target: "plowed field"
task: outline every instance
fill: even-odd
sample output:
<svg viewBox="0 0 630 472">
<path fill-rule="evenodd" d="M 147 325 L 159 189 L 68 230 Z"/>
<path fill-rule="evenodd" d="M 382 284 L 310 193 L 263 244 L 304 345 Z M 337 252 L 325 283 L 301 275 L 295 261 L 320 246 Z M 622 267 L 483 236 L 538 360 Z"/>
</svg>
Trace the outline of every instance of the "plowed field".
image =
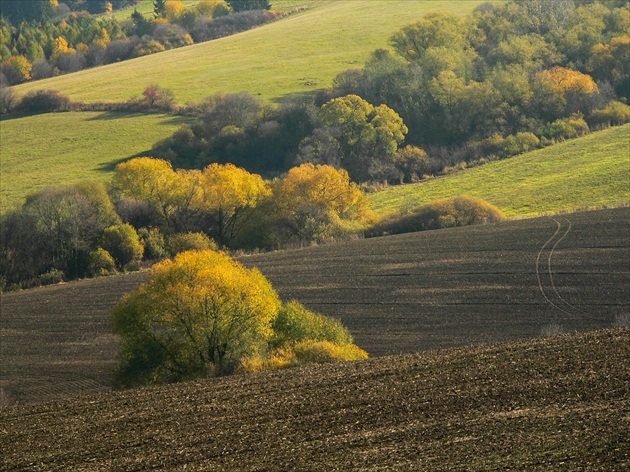
<svg viewBox="0 0 630 472">
<path fill-rule="evenodd" d="M 630 368 L 630 328 L 608 330 L 503 344 L 378 358 L 359 362 L 232 377 L 99 395 L 87 398 L 0 410 L 0 441 L 2 470 L 236 470 L 240 471 L 283 470 L 479 470 L 628 470 L 630 466 Z"/>
<path fill-rule="evenodd" d="M 505 224 L 451 229 L 339 243 L 333 245 L 269 253 L 241 258 L 245 264 L 259 266 L 284 299 L 296 298 L 317 311 L 340 318 L 351 330 L 357 344 L 374 356 L 378 356 L 537 337 L 541 335 L 590 330 L 626 324 L 630 313 L 630 207 L 509 222 Z M 110 332 L 109 312 L 120 297 L 146 278 L 146 272 L 85 281 L 2 295 L 0 318 L 0 400 L 1 404 L 30 403 L 108 390 L 110 372 L 115 363 L 117 344 Z"/>
</svg>

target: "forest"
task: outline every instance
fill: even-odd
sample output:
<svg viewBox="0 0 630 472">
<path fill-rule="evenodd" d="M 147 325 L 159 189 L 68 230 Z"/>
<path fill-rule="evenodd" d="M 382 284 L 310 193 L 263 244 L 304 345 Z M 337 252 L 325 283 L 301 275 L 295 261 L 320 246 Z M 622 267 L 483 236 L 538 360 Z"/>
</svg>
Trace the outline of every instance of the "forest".
<svg viewBox="0 0 630 472">
<path fill-rule="evenodd" d="M 69 0 L 60 4 L 57 0 L 20 0 L 3 2 L 0 23 L 0 85 L 12 85 L 121 61 L 230 35 L 280 18 L 285 14 L 277 11 L 269 11 L 271 5 L 265 0 L 200 0 L 195 6 L 187 6 L 180 0 L 154 0 L 154 13 L 150 19 L 135 10 L 127 20 L 119 21 L 111 15 L 113 10 L 135 5 L 136 0 Z"/>
</svg>

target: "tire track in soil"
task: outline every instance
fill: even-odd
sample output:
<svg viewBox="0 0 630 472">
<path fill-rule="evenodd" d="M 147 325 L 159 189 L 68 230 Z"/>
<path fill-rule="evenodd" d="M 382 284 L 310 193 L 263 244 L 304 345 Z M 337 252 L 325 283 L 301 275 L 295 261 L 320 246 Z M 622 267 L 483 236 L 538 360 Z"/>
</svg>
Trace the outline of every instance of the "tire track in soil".
<svg viewBox="0 0 630 472">
<path fill-rule="evenodd" d="M 552 260 L 555 252 L 560 243 L 568 236 L 572 229 L 573 225 L 569 218 L 563 217 L 567 224 L 567 226 L 562 235 L 556 240 L 563 228 L 562 221 L 549 217 L 557 226 L 553 235 L 546 241 L 537 254 L 536 263 L 536 272 L 539 289 L 546 301 L 555 308 L 570 316 L 574 316 L 573 309 L 583 314 L 588 314 L 587 312 L 567 301 L 560 293 L 554 279 L 552 264 Z M 555 302 L 550 298 L 543 283 L 543 278 L 541 274 L 541 259 L 546 249 L 553 242 L 554 242 L 548 253 L 546 267 L 544 271 L 549 279 L 549 285 L 554 294 L 557 299 Z M 565 307 L 560 306 L 557 302 L 559 300 Z"/>
</svg>

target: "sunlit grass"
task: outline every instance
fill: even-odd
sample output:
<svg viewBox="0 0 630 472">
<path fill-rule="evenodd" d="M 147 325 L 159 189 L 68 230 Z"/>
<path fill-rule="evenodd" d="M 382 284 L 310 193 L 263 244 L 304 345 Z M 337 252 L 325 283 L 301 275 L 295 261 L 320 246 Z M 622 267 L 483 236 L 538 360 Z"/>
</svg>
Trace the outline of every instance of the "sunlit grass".
<svg viewBox="0 0 630 472">
<path fill-rule="evenodd" d="M 0 212 L 19 205 L 27 194 L 51 185 L 56 186 L 68 185 L 85 181 L 109 181 L 113 169 L 117 162 L 150 149 L 153 143 L 170 135 L 186 121 L 182 118 L 164 115 L 148 115 L 94 112 L 70 112 L 34 116 L 1 121 L 0 130 L 1 151 L 0 166 Z"/>
<path fill-rule="evenodd" d="M 499 207 L 509 217 L 529 217 L 541 214 L 618 205 L 630 203 L 630 124 L 598 132 L 576 139 L 508 159 L 487 164 L 415 184 L 394 187 L 372 194 L 370 199 L 374 209 L 380 212 L 408 208 L 442 198 L 466 194 L 484 199 Z"/>
<path fill-rule="evenodd" d="M 197 101 L 215 92 L 235 92 L 246 90 L 267 100 L 278 100 L 288 95 L 310 92 L 330 85 L 337 74 L 349 68 L 361 67 L 371 52 L 379 48 L 387 47 L 390 36 L 403 26 L 420 18 L 430 10 L 443 9 L 464 15 L 483 2 L 475 0 L 466 1 L 448 0 L 339 0 L 333 1 L 306 2 L 313 7 L 278 21 L 236 35 L 144 57 L 21 85 L 14 88 L 18 94 L 41 89 L 55 89 L 69 96 L 74 100 L 93 101 L 108 101 L 125 100 L 139 95 L 146 85 L 155 83 L 173 90 L 178 102 Z M 305 2 L 278 2 L 278 6 L 285 10 L 292 4 L 301 5 Z"/>
</svg>

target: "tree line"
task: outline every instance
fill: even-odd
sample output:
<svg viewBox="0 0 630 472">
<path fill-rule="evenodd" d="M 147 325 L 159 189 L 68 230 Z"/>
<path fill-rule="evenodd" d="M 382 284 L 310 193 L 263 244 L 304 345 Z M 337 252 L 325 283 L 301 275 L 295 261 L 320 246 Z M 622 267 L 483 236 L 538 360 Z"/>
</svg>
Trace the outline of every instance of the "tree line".
<svg viewBox="0 0 630 472">
<path fill-rule="evenodd" d="M 509 157 L 562 140 L 576 137 L 598 128 L 630 122 L 630 107 L 626 104 L 630 94 L 630 10 L 627 1 L 553 0 L 512 0 L 504 3 L 479 5 L 467 18 L 444 12 L 431 12 L 419 21 L 403 28 L 390 39 L 392 50 L 375 50 L 362 69 L 350 69 L 338 75 L 329 89 L 319 91 L 314 101 L 289 102 L 272 109 L 248 94 L 217 94 L 187 109 L 198 119 L 154 147 L 152 154 L 171 161 L 176 167 L 201 168 L 213 162 L 233 162 L 254 172 L 273 175 L 305 162 L 330 165 L 347 170 L 354 182 L 387 181 L 413 181 L 455 165 Z"/>
<path fill-rule="evenodd" d="M 234 34 L 282 17 L 283 13 L 269 10 L 270 4 L 265 0 L 202 0 L 194 7 L 187 7 L 179 0 L 154 0 L 154 18 L 147 18 L 136 10 L 127 21 L 118 21 L 111 16 L 112 9 L 133 5 L 136 0 L 70 0 L 62 4 L 55 0 L 20 0 L 3 2 L 2 15 L 0 19 L 0 85 L 15 85 L 26 81 L 46 78 L 83 69 L 121 61 Z"/>
<path fill-rule="evenodd" d="M 262 177 L 230 164 L 212 164 L 201 170 L 174 170 L 168 161 L 146 157 L 133 159 L 117 165 L 109 190 L 101 184 L 85 183 L 64 188 L 48 188 L 29 196 L 20 208 L 0 216 L 0 283 L 3 290 L 51 283 L 83 277 L 112 274 L 118 271 L 138 270 L 143 260 L 152 261 L 174 256 L 184 250 L 273 248 L 292 243 L 300 244 L 353 234 L 364 230 L 374 219 L 365 195 L 350 179 L 346 171 L 323 165 L 306 164 L 292 169 L 282 178 L 266 181 Z"/>
</svg>

